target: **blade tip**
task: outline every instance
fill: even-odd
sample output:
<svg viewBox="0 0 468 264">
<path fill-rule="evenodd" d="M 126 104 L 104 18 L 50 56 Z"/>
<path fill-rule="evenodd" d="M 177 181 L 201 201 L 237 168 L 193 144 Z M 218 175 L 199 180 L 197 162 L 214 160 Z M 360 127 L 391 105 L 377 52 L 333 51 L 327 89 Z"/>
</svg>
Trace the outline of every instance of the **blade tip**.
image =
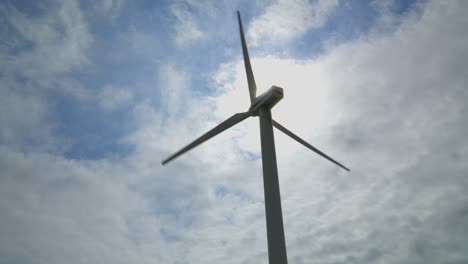
<svg viewBox="0 0 468 264">
<path fill-rule="evenodd" d="M 164 167 L 170 160 L 170 159 L 166 159 L 162 161 L 161 163 Z"/>
</svg>

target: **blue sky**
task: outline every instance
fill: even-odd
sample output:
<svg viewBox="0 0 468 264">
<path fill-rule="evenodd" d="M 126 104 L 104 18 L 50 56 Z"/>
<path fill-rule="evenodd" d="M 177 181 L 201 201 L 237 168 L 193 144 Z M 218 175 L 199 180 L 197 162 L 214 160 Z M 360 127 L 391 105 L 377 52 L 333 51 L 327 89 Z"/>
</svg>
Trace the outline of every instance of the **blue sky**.
<svg viewBox="0 0 468 264">
<path fill-rule="evenodd" d="M 162 99 L 154 82 L 164 82 L 164 76 L 153 76 L 165 64 L 171 64 L 191 75 L 190 81 L 194 94 L 205 95 L 211 92 L 210 76 L 221 63 L 239 58 L 239 43 L 234 10 L 245 8 L 244 17 L 248 25 L 250 15 L 263 12 L 261 8 L 241 3 L 232 4 L 220 3 L 214 4 L 208 11 L 200 4 L 178 2 L 170 3 L 151 2 L 131 3 L 112 2 L 101 7 L 110 10 L 96 10 L 95 3 L 80 3 L 90 43 L 86 44 L 86 64 L 61 73 L 67 79 L 79 83 L 90 97 L 99 97 L 98 91 L 108 91 L 109 96 L 113 95 L 113 89 L 123 88 L 133 103 L 147 99 L 157 108 Z M 83 101 L 61 93 L 60 89 L 47 97 L 52 102 L 50 118 L 59 123 L 59 127 L 52 133 L 67 139 L 71 145 L 63 152 L 68 158 L 90 159 L 103 158 L 111 156 L 124 156 L 131 152 L 132 147 L 119 141 L 132 130 L 128 115 L 131 103 L 121 109 L 116 108 L 111 111 L 102 111 L 96 101 Z M 269 55 L 299 59 L 305 56 L 316 56 L 322 51 L 324 42 L 334 39 L 342 41 L 357 37 L 360 33 L 367 32 L 376 21 L 380 12 L 377 5 L 364 5 L 359 2 L 347 2 L 342 5 L 332 7 L 326 19 L 331 22 L 321 24 L 320 29 L 300 32 L 278 43 L 268 42 L 265 47 L 251 49 L 252 54 Z M 36 18 L 51 7 L 38 2 L 23 5 L 10 3 L 5 7 Z M 410 5 L 396 2 L 389 11 L 398 15 L 404 13 Z M 189 22 L 173 14 L 190 12 L 193 21 Z M 196 33 L 185 31 L 185 23 L 190 25 Z"/>
<path fill-rule="evenodd" d="M 275 134 L 289 263 L 463 263 L 468 261 L 467 167 L 464 161 L 468 158 L 467 121 L 467 5 L 464 1 L 282 1 L 127 1 L 123 0 L 85 1 L 3 1 L 0 5 L 0 217 L 0 263 L 267 263 L 266 238 L 258 124 L 256 118 L 249 119 L 163 167 L 161 160 L 234 113 L 245 111 L 249 105 L 235 10 L 241 13 L 259 93 L 274 84 L 284 88 L 285 97 L 273 110 L 274 118 L 294 132 L 349 166 L 353 172 L 345 173 L 280 133 Z"/>
</svg>

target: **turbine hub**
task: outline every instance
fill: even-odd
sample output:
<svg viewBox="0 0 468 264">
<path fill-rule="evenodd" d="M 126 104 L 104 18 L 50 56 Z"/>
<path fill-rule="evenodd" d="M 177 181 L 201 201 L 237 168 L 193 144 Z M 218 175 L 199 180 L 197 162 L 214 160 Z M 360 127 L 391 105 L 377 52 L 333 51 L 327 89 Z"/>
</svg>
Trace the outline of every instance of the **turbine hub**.
<svg viewBox="0 0 468 264">
<path fill-rule="evenodd" d="M 258 115 L 258 110 L 262 107 L 266 107 L 270 109 L 274 107 L 283 97 L 283 88 L 273 85 L 271 88 L 256 98 L 254 102 L 251 106 L 249 110 L 249 111 L 253 111 L 254 115 Z"/>
</svg>

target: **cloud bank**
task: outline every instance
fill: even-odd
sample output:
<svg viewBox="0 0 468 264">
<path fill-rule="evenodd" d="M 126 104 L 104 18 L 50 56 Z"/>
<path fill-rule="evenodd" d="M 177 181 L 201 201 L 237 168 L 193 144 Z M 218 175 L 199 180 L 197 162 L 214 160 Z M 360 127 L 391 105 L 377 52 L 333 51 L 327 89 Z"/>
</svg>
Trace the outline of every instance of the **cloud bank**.
<svg viewBox="0 0 468 264">
<path fill-rule="evenodd" d="M 262 43 L 273 41 L 290 41 L 299 37 L 310 30 L 322 27 L 325 23 L 338 4 L 338 1 L 316 1 L 312 3 L 308 1 L 287 1 L 279 0 L 272 3 L 266 8 L 263 14 L 253 20 L 249 28 L 248 35 L 250 38 L 252 46 L 256 46 Z"/>
<path fill-rule="evenodd" d="M 106 82 L 91 93 L 84 80 L 90 76 L 77 71 L 96 62 L 88 52 L 99 39 L 85 19 L 83 4 L 69 2 L 52 5 L 58 16 L 44 12 L 28 16 L 19 8 L 4 4 L 1 34 L 12 41 L 1 46 L 1 94 L 0 137 L 0 262 L 11 263 L 267 263 L 266 241 L 258 121 L 253 118 L 206 143 L 166 167 L 159 165 L 163 158 L 227 117 L 248 107 L 248 95 L 242 61 L 231 58 L 221 62 L 210 83 L 219 89 L 207 96 L 192 89 L 199 69 L 186 68 L 157 54 L 151 69 L 152 83 L 129 86 Z M 392 17 L 399 22 L 389 29 L 377 27 L 356 39 L 328 45 L 323 53 L 301 60 L 274 56 L 251 57 L 260 93 L 273 84 L 285 87 L 285 98 L 273 110 L 274 118 L 305 139 L 349 166 L 352 173 L 345 173 L 280 133 L 275 133 L 289 263 L 463 263 L 468 261 L 468 229 L 467 160 L 468 156 L 466 70 L 468 38 L 465 2 L 433 2 L 418 5 L 405 14 Z M 53 118 L 54 105 L 62 96 L 97 110 L 94 114 L 129 122 L 131 129 L 122 140 L 133 147 L 129 154 L 119 158 L 80 159 L 67 157 L 57 150 L 69 141 L 56 135 L 60 122 Z M 295 38 L 327 21 L 313 18 L 315 22 L 301 21 L 303 27 L 275 37 Z M 272 8 L 273 4 L 260 10 L 248 29 L 250 34 Z M 146 87 L 157 87 L 158 100 L 147 96 Z M 259 45 L 267 38 L 258 32 Z"/>
</svg>

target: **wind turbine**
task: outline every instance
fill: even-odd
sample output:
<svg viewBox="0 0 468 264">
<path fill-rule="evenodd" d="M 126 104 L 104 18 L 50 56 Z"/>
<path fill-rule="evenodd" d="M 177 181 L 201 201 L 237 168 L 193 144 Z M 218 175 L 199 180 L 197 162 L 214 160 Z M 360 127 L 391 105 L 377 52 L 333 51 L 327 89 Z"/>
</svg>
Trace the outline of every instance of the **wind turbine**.
<svg viewBox="0 0 468 264">
<path fill-rule="evenodd" d="M 277 167 L 274 141 L 273 126 L 303 145 L 342 168 L 349 171 L 349 169 L 302 139 L 274 120 L 271 115 L 271 108 L 275 106 L 283 97 L 283 89 L 273 85 L 269 90 L 256 97 L 256 85 L 249 57 L 243 30 L 242 23 L 239 11 L 237 13 L 244 61 L 246 72 L 251 103 L 251 105 L 247 112 L 237 113 L 201 136 L 177 152 L 165 159 L 162 163 L 164 165 L 179 156 L 251 116 L 258 116 L 260 121 L 261 148 L 266 218 L 268 249 L 269 263 L 274 264 L 278 263 L 287 264 L 287 258 L 282 213 Z"/>
</svg>

